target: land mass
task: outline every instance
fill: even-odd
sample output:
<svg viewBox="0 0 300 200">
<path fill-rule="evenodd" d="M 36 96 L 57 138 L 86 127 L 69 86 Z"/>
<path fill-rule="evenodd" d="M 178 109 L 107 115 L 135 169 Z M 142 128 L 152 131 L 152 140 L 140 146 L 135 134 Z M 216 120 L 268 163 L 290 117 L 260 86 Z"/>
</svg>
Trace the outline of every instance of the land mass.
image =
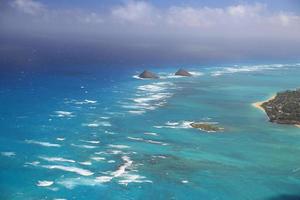
<svg viewBox="0 0 300 200">
<path fill-rule="evenodd" d="M 210 132 L 214 132 L 221 131 L 224 129 L 213 124 L 198 122 L 194 122 L 190 124 L 191 127 L 205 131 Z"/>
<path fill-rule="evenodd" d="M 266 101 L 262 102 L 258 102 L 253 104 L 252 105 L 265 111 L 269 118 L 270 122 L 272 122 L 280 124 L 288 124 L 300 126 L 300 89 L 296 90 L 289 90 L 284 92 L 280 92 L 278 93 L 274 96 Z"/>
</svg>

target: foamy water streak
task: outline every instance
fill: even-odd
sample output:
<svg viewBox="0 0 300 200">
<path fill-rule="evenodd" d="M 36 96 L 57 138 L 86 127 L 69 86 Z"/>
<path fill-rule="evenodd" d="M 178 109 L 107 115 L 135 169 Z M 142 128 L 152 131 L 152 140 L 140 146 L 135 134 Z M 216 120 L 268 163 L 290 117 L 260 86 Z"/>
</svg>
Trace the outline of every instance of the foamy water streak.
<svg viewBox="0 0 300 200">
<path fill-rule="evenodd" d="M 93 149 L 97 148 L 97 146 L 89 145 L 80 145 L 76 144 L 72 144 L 70 145 L 75 147 L 89 149 Z"/>
<path fill-rule="evenodd" d="M 73 117 L 76 116 L 72 113 L 74 112 L 65 111 L 57 111 L 53 112 L 55 113 L 57 117 Z"/>
<path fill-rule="evenodd" d="M 300 66 L 299 62 L 295 64 L 276 64 L 260 65 L 242 66 L 225 67 L 215 71 L 210 74 L 213 76 L 220 76 L 225 74 L 229 74 L 245 72 L 255 72 L 269 70 L 283 69 L 284 68 L 295 67 Z"/>
<path fill-rule="evenodd" d="M 64 171 L 71 172 L 84 176 L 90 176 L 94 174 L 94 173 L 91 172 L 91 171 L 84 169 L 76 167 L 67 166 L 59 165 L 41 165 L 41 167 L 49 169 L 56 169 Z"/>
<path fill-rule="evenodd" d="M 131 140 L 139 141 L 147 143 L 154 144 L 162 145 L 165 146 L 170 144 L 158 141 L 152 140 L 147 140 L 142 138 L 132 137 L 126 137 Z"/>
<path fill-rule="evenodd" d="M 76 161 L 70 159 L 66 159 L 61 157 L 48 157 L 40 156 L 39 158 L 46 161 L 53 162 L 64 162 L 75 163 Z"/>
<path fill-rule="evenodd" d="M 33 140 L 25 140 L 26 143 L 31 144 L 35 144 L 46 147 L 61 147 L 61 145 L 59 144 L 52 143 L 39 141 Z"/>
<path fill-rule="evenodd" d="M 36 185 L 40 187 L 46 187 L 50 186 L 55 182 L 51 181 L 38 181 L 38 183 Z"/>
<path fill-rule="evenodd" d="M 120 145 L 110 144 L 109 147 L 120 149 L 124 149 L 131 148 L 129 146 L 125 145 Z"/>
<path fill-rule="evenodd" d="M 140 115 L 145 113 L 146 111 L 150 110 L 154 110 L 166 104 L 168 98 L 169 98 L 174 94 L 170 91 L 175 87 L 173 83 L 169 82 L 156 82 L 154 83 L 138 86 L 136 92 L 135 97 L 130 99 L 132 101 L 124 103 L 123 103 L 122 107 L 127 109 L 129 110 L 128 112 L 132 114 Z"/>
<path fill-rule="evenodd" d="M 156 128 L 166 128 L 179 129 L 183 129 L 192 128 L 190 124 L 194 122 L 192 121 L 186 121 L 170 122 L 169 121 L 164 124 L 166 125 L 160 126 L 153 126 Z"/>
<path fill-rule="evenodd" d="M 2 157 L 3 156 L 9 157 L 13 157 L 17 154 L 14 152 L 1 152 Z"/>
</svg>

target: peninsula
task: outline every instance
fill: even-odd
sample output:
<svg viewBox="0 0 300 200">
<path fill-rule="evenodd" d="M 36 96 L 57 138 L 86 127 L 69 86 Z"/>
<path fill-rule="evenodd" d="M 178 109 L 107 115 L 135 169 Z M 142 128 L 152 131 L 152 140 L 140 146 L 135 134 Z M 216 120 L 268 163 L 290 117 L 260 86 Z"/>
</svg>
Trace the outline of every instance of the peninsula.
<svg viewBox="0 0 300 200">
<path fill-rule="evenodd" d="M 290 124 L 300 126 L 300 89 L 296 90 L 289 90 L 284 92 L 280 92 L 276 94 L 276 95 L 264 102 L 258 102 L 253 104 L 253 107 L 254 106 L 261 109 L 265 111 L 269 118 L 270 122 L 272 122 L 280 124 Z"/>
</svg>

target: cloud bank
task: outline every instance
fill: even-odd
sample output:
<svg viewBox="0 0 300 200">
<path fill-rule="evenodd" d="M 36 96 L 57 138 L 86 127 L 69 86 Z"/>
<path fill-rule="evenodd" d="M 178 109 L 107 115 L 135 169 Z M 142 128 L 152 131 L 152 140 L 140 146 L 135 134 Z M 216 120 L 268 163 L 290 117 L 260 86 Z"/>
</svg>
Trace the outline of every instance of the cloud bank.
<svg viewBox="0 0 300 200">
<path fill-rule="evenodd" d="M 51 8 L 46 5 L 34 0 L 15 0 L 2 3 L 0 11 L 0 25 L 6 41 L 12 41 L 14 37 L 29 41 L 28 44 L 36 44 L 34 48 L 38 49 L 43 44 L 53 51 L 69 52 L 69 57 L 72 53 L 93 57 L 97 57 L 99 62 L 133 63 L 137 64 L 167 62 L 197 63 L 205 61 L 237 61 L 263 59 L 300 59 L 300 16 L 291 12 L 271 11 L 266 4 L 255 3 L 251 4 L 238 4 L 225 7 L 194 7 L 186 5 L 182 6 L 176 5 L 161 8 L 145 1 L 129 1 L 109 7 L 104 10 L 92 11 L 77 8 L 63 9 Z M 11 49 L 10 42 L 0 48 L 1 55 L 10 53 L 7 48 Z M 74 47 L 86 49 L 82 52 L 78 50 L 73 53 Z M 22 48 L 22 46 L 15 45 L 14 48 Z"/>
</svg>

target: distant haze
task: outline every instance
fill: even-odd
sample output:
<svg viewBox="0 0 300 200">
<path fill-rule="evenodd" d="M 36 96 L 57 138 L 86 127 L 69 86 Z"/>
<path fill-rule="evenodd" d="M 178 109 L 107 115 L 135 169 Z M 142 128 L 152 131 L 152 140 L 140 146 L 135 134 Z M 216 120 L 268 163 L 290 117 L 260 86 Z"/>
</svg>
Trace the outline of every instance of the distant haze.
<svg viewBox="0 0 300 200">
<path fill-rule="evenodd" d="M 150 1 L 124 1 L 103 6 L 100 10 L 65 6 L 61 8 L 48 5 L 47 1 L 17 0 L 8 1 L 2 0 L 0 4 L 0 60 L 1 68 L 14 64 L 70 63 L 95 63 L 117 65 L 168 64 L 181 63 L 188 64 L 218 62 L 239 62 L 255 60 L 300 60 L 300 18 L 299 13 L 285 10 L 271 9 L 267 3 L 239 3 L 223 6 L 208 6 L 170 3 L 165 6 L 159 6 Z M 295 2 L 295 8 L 300 6 Z"/>
</svg>

